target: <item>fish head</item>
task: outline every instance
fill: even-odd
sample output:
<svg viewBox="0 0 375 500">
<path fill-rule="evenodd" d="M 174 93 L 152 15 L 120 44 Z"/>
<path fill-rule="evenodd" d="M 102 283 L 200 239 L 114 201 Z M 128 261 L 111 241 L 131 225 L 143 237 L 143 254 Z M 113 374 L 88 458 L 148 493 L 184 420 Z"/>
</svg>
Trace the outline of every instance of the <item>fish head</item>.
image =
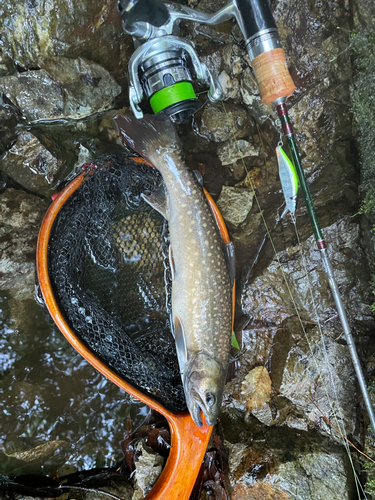
<svg viewBox="0 0 375 500">
<path fill-rule="evenodd" d="M 202 426 L 201 410 L 203 412 L 206 421 L 208 425 L 215 425 L 220 411 L 225 380 L 225 373 L 220 363 L 206 353 L 198 353 L 190 361 L 184 376 L 184 386 L 186 402 L 190 413 L 194 421 L 197 426 Z"/>
</svg>

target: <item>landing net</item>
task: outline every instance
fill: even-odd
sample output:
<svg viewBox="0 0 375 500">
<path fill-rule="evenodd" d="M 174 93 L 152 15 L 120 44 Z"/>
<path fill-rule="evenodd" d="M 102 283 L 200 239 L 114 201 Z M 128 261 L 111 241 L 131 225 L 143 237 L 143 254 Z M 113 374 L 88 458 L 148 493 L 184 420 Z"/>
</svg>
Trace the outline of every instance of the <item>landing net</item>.
<svg viewBox="0 0 375 500">
<path fill-rule="evenodd" d="M 161 184 L 161 177 L 157 170 L 147 165 L 137 163 L 123 154 L 100 156 L 94 164 L 87 166 L 82 184 L 69 198 L 58 213 L 51 231 L 48 252 L 48 270 L 55 298 L 64 317 L 73 331 L 99 359 L 129 383 L 173 411 L 181 411 L 187 409 L 180 376 L 174 341 L 169 324 L 171 280 L 168 258 L 168 223 L 140 197 L 141 193 L 150 194 Z"/>
</svg>

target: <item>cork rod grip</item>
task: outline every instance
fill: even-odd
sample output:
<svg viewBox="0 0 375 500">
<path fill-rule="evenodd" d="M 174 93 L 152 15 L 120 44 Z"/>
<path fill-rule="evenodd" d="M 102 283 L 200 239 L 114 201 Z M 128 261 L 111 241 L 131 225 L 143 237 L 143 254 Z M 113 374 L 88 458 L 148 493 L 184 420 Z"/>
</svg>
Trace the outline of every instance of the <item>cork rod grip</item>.
<svg viewBox="0 0 375 500">
<path fill-rule="evenodd" d="M 277 48 L 259 55 L 252 61 L 253 69 L 259 86 L 261 98 L 264 104 L 269 104 L 281 97 L 288 97 L 294 93 L 295 86 L 287 67 L 284 50 L 281 48 Z"/>
</svg>

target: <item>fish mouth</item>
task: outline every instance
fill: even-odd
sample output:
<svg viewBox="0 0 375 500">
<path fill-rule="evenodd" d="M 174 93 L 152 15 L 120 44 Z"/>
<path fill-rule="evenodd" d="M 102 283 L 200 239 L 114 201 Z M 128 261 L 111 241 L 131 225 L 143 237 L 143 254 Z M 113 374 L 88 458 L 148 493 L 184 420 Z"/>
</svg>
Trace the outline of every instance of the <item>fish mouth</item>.
<svg viewBox="0 0 375 500">
<path fill-rule="evenodd" d="M 187 403 L 189 411 L 194 422 L 197 426 L 202 427 L 203 423 L 201 415 L 201 411 L 203 412 L 206 422 L 209 426 L 213 426 L 217 422 L 217 417 L 216 413 L 209 409 L 207 407 L 205 403 L 202 399 L 200 395 L 193 389 L 190 393 Z"/>
</svg>

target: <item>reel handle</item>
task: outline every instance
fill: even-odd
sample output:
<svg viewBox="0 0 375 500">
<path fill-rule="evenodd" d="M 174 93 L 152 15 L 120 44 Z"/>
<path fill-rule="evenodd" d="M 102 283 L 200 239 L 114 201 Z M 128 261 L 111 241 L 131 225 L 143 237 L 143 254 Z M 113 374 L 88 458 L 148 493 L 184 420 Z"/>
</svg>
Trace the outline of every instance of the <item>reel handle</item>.
<svg viewBox="0 0 375 500">
<path fill-rule="evenodd" d="M 245 38 L 246 46 L 258 84 L 262 101 L 266 104 L 270 104 L 278 99 L 288 97 L 294 93 L 295 86 L 286 64 L 285 52 L 282 48 L 279 34 L 274 20 L 268 4 L 267 0 L 234 0 L 237 10 L 239 16 L 238 21 Z"/>
<path fill-rule="evenodd" d="M 161 0 L 119 0 L 118 4 L 118 8 L 125 27 L 130 30 L 133 25 L 140 22 L 149 23 L 158 28 L 168 22 L 170 18 L 169 11 Z"/>
</svg>

